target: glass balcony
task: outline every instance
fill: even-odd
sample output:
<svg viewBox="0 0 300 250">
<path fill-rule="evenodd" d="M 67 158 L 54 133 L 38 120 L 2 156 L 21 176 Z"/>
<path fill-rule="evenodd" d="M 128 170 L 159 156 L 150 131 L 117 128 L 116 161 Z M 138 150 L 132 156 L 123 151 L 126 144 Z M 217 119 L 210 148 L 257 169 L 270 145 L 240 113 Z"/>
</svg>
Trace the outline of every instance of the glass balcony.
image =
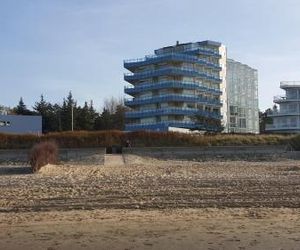
<svg viewBox="0 0 300 250">
<path fill-rule="evenodd" d="M 202 59 L 200 59 L 196 56 L 177 53 L 167 53 L 169 54 L 155 55 L 147 56 L 143 58 L 136 59 L 124 60 L 124 67 L 130 70 L 134 68 L 152 64 L 162 62 L 168 61 L 181 62 L 187 62 L 194 63 L 205 66 L 205 67 L 212 68 L 217 70 L 221 70 L 221 67 L 217 64 L 212 63 Z"/>
<path fill-rule="evenodd" d="M 139 73 L 125 73 L 124 75 L 124 79 L 129 82 L 133 82 L 138 81 L 144 79 L 161 76 L 171 75 L 197 77 L 201 77 L 214 82 L 221 83 L 222 80 L 218 77 L 213 76 L 209 74 L 203 73 L 189 68 L 179 67 L 167 67 L 160 69 L 147 71 Z"/>
<path fill-rule="evenodd" d="M 209 93 L 215 95 L 221 95 L 222 93 L 223 92 L 218 89 L 216 89 L 205 87 L 193 82 L 175 81 L 161 81 L 163 82 L 141 84 L 137 86 L 131 87 L 133 86 L 128 86 L 124 88 L 125 93 L 129 94 L 130 95 L 143 92 L 145 91 L 154 90 L 165 89 L 180 88 L 185 89 L 198 90 Z"/>
<path fill-rule="evenodd" d="M 273 98 L 273 102 L 275 103 L 279 103 L 292 102 L 300 102 L 300 99 L 294 98 L 288 98 L 285 96 L 276 96 Z"/>
<path fill-rule="evenodd" d="M 126 106 L 132 106 L 149 104 L 167 102 L 175 101 L 176 102 L 199 103 L 207 105 L 218 106 L 222 106 L 222 102 L 218 100 L 211 99 L 211 98 L 195 96 L 193 95 L 171 94 L 168 94 L 166 95 L 162 95 L 149 97 L 145 98 L 141 98 L 125 99 L 125 102 L 124 102 Z"/>
<path fill-rule="evenodd" d="M 186 53 L 194 55 L 197 54 L 201 54 L 209 56 L 212 56 L 217 58 L 221 58 L 221 54 L 220 56 L 219 52 L 211 50 L 209 50 L 205 48 L 197 48 L 192 50 L 186 51 Z"/>
<path fill-rule="evenodd" d="M 170 120 L 171 121 L 166 121 L 154 123 L 134 124 L 127 124 L 125 127 L 125 131 L 126 131 L 148 130 L 167 131 L 168 131 L 168 127 L 174 127 L 192 129 L 200 129 L 208 131 L 213 131 L 217 132 L 220 131 L 220 128 L 215 126 L 208 126 L 197 124 L 194 122 Z"/>
<path fill-rule="evenodd" d="M 168 127 L 175 127 L 192 129 L 196 127 L 196 124 L 193 122 L 174 121 L 173 121 L 166 121 L 162 122 L 153 123 L 135 124 L 126 124 L 125 127 L 125 131 L 129 131 L 146 130 L 153 130 L 164 131 L 168 131 Z"/>
<path fill-rule="evenodd" d="M 158 116 L 169 115 L 180 115 L 197 116 L 195 115 L 203 116 L 208 118 L 221 119 L 222 117 L 219 113 L 215 112 L 211 112 L 203 110 L 188 108 L 166 108 L 162 109 L 158 109 L 139 111 L 134 111 L 126 112 L 125 115 L 126 118 L 141 118 Z"/>
<path fill-rule="evenodd" d="M 289 88 L 300 88 L 300 81 L 282 81 L 280 84 L 280 88 L 284 89 Z"/>
<path fill-rule="evenodd" d="M 290 130 L 292 131 L 296 130 L 300 130 L 300 127 L 295 124 L 266 124 L 266 130 L 269 131 L 286 131 Z"/>
<path fill-rule="evenodd" d="M 288 116 L 299 116 L 300 114 L 300 112 L 296 111 L 297 110 L 285 111 L 275 111 L 273 110 L 272 112 L 268 112 L 267 115 L 269 117 L 273 117 Z"/>
</svg>

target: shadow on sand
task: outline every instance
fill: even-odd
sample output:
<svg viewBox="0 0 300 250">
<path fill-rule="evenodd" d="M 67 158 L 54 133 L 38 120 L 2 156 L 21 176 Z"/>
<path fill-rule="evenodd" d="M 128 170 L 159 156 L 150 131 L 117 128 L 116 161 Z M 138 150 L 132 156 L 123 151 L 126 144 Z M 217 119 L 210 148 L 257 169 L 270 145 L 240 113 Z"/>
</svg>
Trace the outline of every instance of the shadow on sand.
<svg viewBox="0 0 300 250">
<path fill-rule="evenodd" d="M 33 173 L 31 167 L 27 166 L 0 166 L 0 176 L 11 175 L 22 175 L 31 174 Z"/>
</svg>

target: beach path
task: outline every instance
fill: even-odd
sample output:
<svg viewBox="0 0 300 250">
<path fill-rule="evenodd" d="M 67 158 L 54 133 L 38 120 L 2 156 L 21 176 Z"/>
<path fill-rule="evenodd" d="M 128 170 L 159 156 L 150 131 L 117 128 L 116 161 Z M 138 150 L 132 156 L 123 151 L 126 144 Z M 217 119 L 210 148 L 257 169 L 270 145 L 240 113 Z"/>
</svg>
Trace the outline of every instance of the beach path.
<svg viewBox="0 0 300 250">
<path fill-rule="evenodd" d="M 125 166 L 123 155 L 119 154 L 106 154 L 105 156 L 104 165 L 107 166 L 121 166 L 119 167 Z"/>
</svg>

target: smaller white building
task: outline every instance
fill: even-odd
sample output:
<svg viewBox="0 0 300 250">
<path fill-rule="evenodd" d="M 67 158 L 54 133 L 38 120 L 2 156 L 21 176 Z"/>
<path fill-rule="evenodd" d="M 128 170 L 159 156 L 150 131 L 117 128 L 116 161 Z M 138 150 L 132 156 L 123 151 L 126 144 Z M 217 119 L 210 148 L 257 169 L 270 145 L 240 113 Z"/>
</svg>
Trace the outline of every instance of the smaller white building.
<svg viewBox="0 0 300 250">
<path fill-rule="evenodd" d="M 268 117 L 271 117 L 273 121 L 273 124 L 266 124 L 266 131 L 270 132 L 283 133 L 300 133 L 300 81 L 284 81 L 279 84 L 281 89 L 285 90 L 286 94 L 283 96 L 274 96 L 274 103 L 280 106 L 272 109 L 274 110 L 268 113 Z"/>
<path fill-rule="evenodd" d="M 4 133 L 23 134 L 42 134 L 42 116 L 20 115 L 8 115 L 3 112 L 1 113 L 0 114 L 0 133 Z"/>
</svg>

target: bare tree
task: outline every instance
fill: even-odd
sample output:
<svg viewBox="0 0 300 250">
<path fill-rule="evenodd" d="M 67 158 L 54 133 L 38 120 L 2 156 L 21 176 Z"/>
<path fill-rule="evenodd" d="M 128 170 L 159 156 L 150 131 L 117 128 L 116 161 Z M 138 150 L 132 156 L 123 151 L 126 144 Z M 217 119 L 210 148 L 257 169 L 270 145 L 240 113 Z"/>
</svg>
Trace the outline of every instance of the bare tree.
<svg viewBox="0 0 300 250">
<path fill-rule="evenodd" d="M 123 98 L 119 97 L 120 98 L 113 97 L 109 97 L 111 98 L 106 98 L 104 101 L 104 109 L 108 111 L 111 115 L 112 114 L 116 113 L 118 107 L 120 106 L 124 106 L 124 102 Z"/>
</svg>

